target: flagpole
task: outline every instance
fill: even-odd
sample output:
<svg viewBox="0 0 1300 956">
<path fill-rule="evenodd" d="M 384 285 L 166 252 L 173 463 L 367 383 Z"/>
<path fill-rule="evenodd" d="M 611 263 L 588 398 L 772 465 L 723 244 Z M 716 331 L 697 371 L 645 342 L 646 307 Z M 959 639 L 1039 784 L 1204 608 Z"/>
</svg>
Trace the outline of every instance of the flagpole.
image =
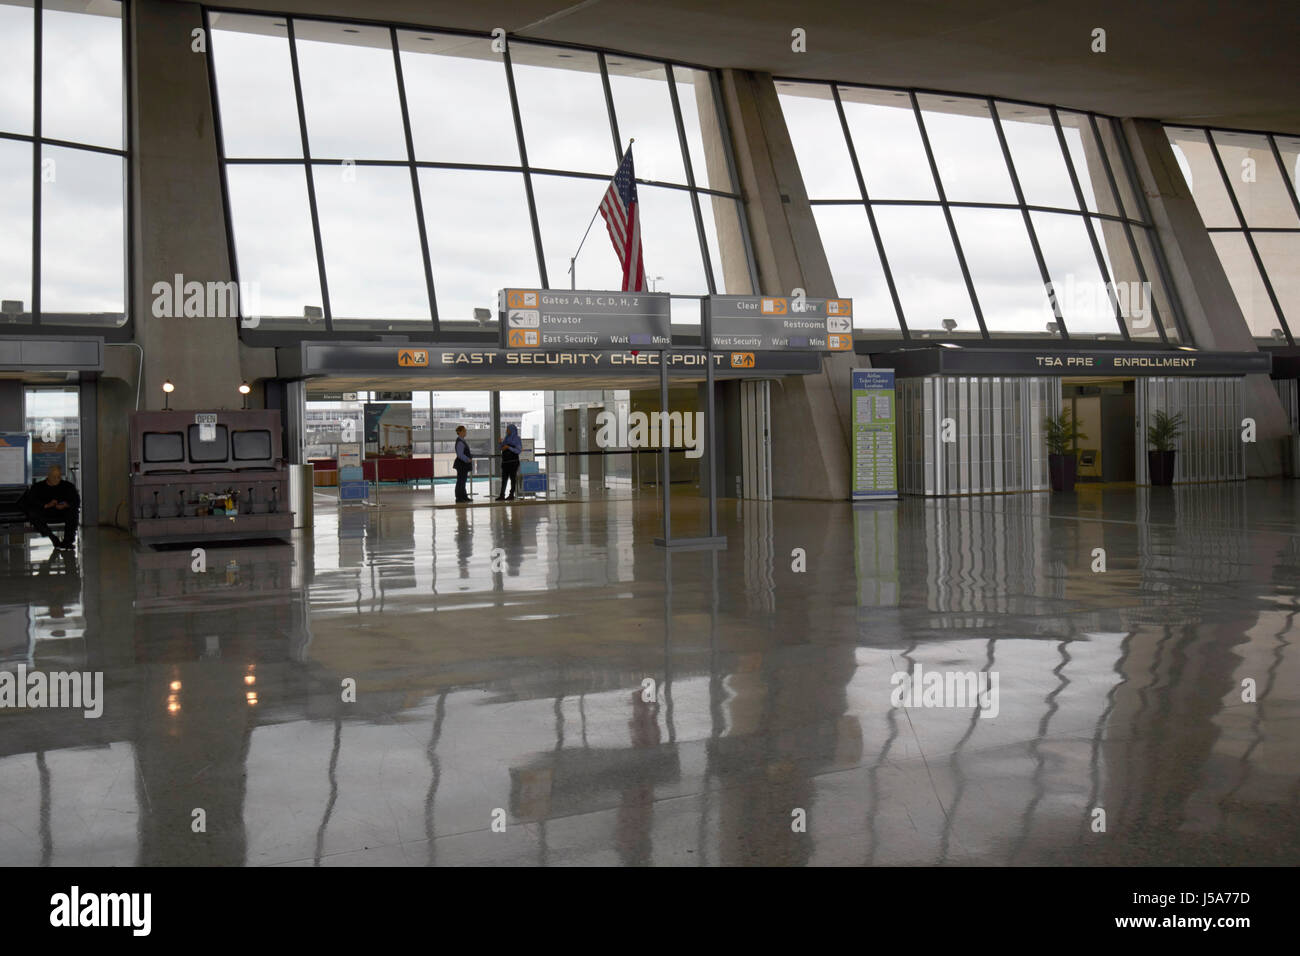
<svg viewBox="0 0 1300 956">
<path fill-rule="evenodd" d="M 599 203 L 595 212 L 594 212 L 582 239 L 577 249 L 570 260 L 571 290 L 576 290 L 576 259 L 583 246 L 596 217 L 599 214 L 600 206 Z M 629 139 L 629 144 L 627 148 L 629 150 L 635 141 L 634 137 Z M 620 157 L 620 167 L 622 160 L 623 157 Z M 626 157 L 626 150 L 623 156 Z"/>
</svg>

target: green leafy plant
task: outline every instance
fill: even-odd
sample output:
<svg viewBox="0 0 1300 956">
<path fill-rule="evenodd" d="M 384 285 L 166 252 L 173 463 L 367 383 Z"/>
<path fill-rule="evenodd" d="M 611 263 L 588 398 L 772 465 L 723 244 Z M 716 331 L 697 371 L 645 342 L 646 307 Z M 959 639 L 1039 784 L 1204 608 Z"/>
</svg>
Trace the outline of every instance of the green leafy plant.
<svg viewBox="0 0 1300 956">
<path fill-rule="evenodd" d="M 1074 444 L 1079 440 L 1085 440 L 1089 437 L 1080 431 L 1077 423 L 1072 417 L 1068 409 L 1064 409 L 1057 415 L 1048 417 L 1045 422 L 1045 440 L 1050 454 L 1072 454 Z"/>
<path fill-rule="evenodd" d="M 1152 424 L 1147 427 L 1147 442 L 1156 451 L 1162 452 L 1175 450 L 1174 441 L 1182 435 L 1183 413 L 1179 412 L 1172 415 L 1163 410 L 1157 410 L 1154 414 Z"/>
</svg>

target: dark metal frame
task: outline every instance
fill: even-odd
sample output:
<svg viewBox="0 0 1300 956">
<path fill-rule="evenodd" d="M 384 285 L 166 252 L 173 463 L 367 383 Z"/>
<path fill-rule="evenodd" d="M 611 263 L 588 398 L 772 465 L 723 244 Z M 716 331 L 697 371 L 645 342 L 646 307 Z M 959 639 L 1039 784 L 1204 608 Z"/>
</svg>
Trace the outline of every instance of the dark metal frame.
<svg viewBox="0 0 1300 956">
<path fill-rule="evenodd" d="M 698 70 L 708 75 L 715 103 L 720 108 L 716 69 L 569 43 L 507 37 L 502 59 L 519 156 L 519 165 L 441 162 L 416 159 L 397 31 L 411 30 L 492 40 L 490 33 L 413 24 L 321 15 L 297 16 L 278 12 L 205 5 L 201 13 L 210 44 L 206 53 L 217 140 L 222 194 L 232 279 L 239 281 L 237 251 L 230 206 L 227 167 L 238 165 L 284 165 L 302 167 L 306 179 L 325 324 L 324 331 L 290 328 L 270 330 L 241 327 L 240 334 L 250 345 L 283 345 L 306 339 L 333 338 L 366 339 L 384 333 L 434 341 L 484 341 L 495 336 L 475 330 L 443 330 L 440 320 L 418 173 L 421 168 L 508 172 L 522 175 L 541 287 L 550 287 L 533 184 L 533 175 L 556 175 L 579 179 L 608 180 L 610 175 L 536 167 L 529 162 L 510 50 L 511 42 L 592 52 L 597 58 L 615 157 L 621 160 L 622 150 L 605 53 L 660 65 L 664 70 L 684 165 L 685 184 L 637 178 L 637 184 L 686 191 L 690 197 L 707 289 L 712 294 L 718 287 L 700 206 L 701 196 L 722 197 L 735 202 L 743 230 L 747 228 L 742 194 L 736 188 L 732 191 L 700 186 L 695 179 L 673 72 L 674 66 Z M 311 172 L 314 167 L 343 161 L 310 154 L 294 29 L 295 20 L 386 28 L 395 60 L 398 93 L 407 152 L 406 160 L 348 160 L 358 166 L 407 167 L 410 171 L 432 323 L 404 319 L 392 329 L 359 329 L 341 333 L 334 330 L 319 218 Z M 223 12 L 285 21 L 303 151 L 302 157 L 264 159 L 226 156 L 212 43 L 211 13 Z M 733 186 L 737 182 L 730 140 L 722 123 L 728 171 Z M 757 274 L 747 235 L 745 244 L 751 283 Z"/>
<path fill-rule="evenodd" d="M 0 335 L 40 331 L 63 335 L 96 335 L 108 342 L 130 341 L 132 337 L 132 309 L 135 260 L 132 238 L 134 221 L 131 146 L 133 123 L 130 44 L 131 10 L 129 0 L 121 0 L 122 99 L 123 109 L 122 148 L 105 147 L 43 136 L 42 120 L 43 98 L 43 22 L 44 0 L 32 0 L 34 33 L 32 130 L 30 134 L 0 132 L 0 140 L 30 143 L 32 148 L 31 184 L 32 188 L 30 322 L 0 326 Z M 43 318 L 58 316 L 75 320 L 77 313 L 51 313 L 46 317 L 42 307 L 42 153 L 45 146 L 65 148 L 116 156 L 123 160 L 123 221 L 122 250 L 124 323 L 116 326 L 78 325 L 72 321 L 42 322 Z"/>
<path fill-rule="evenodd" d="M 910 329 L 873 209 L 885 206 L 936 207 L 942 209 L 958 263 L 980 331 L 980 338 L 953 337 L 964 345 L 985 342 L 1008 343 L 1018 336 L 1013 332 L 989 331 L 952 213 L 955 208 L 1002 209 L 1021 213 L 1045 290 L 1052 279 L 1031 217 L 1032 211 L 1080 216 L 1111 302 L 1118 333 L 1126 345 L 1144 347 L 1157 342 L 1133 340 L 1123 318 L 1101 244 L 1096 234 L 1096 221 L 1105 220 L 1121 223 L 1141 281 L 1147 284 L 1150 273 L 1133 233 L 1134 227 L 1145 230 L 1156 270 L 1167 293 L 1174 323 L 1183 342 L 1188 341 L 1182 316 L 1146 209 L 1126 210 L 1112 160 L 1097 121 L 1110 123 L 1115 142 L 1122 150 L 1124 141 L 1112 118 L 1085 111 L 1067 111 L 1086 118 L 1103 164 L 1106 180 L 1119 215 L 1089 210 L 1056 107 L 1027 101 L 934 90 L 846 83 L 790 77 L 775 77 L 777 83 L 829 87 L 861 196 L 857 199 L 810 199 L 810 206 L 848 205 L 864 207 L 882 270 L 899 323 L 902 343 L 920 340 Z M 839 91 L 852 87 L 907 94 L 938 199 L 872 199 L 869 194 Z M 984 105 L 991 119 L 1015 195 L 1016 203 L 977 202 L 948 199 L 939 171 L 919 101 L 921 95 L 952 97 Z M 1048 112 L 1076 198 L 1077 209 L 1027 204 L 996 104 L 1028 105 Z M 1059 302 L 1051 296 L 1048 301 L 1058 327 L 1057 337 L 1020 336 L 1030 341 L 1072 342 Z M 858 351 L 879 351 L 895 339 L 875 329 L 858 335 Z M 1171 344 L 1165 324 L 1153 297 L 1151 307 L 1160 348 Z M 1128 156 L 1120 156 L 1125 176 L 1132 177 Z M 944 341 L 942 333 L 924 336 L 926 343 Z M 1092 336 L 1082 335 L 1080 344 L 1097 342 Z"/>
</svg>

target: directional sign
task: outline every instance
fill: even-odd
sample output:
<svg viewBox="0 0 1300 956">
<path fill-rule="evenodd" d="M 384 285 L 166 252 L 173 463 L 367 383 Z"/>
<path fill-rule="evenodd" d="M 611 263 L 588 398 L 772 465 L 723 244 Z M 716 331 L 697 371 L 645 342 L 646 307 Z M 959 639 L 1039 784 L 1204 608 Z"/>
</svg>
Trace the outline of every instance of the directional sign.
<svg viewBox="0 0 1300 956">
<path fill-rule="evenodd" d="M 758 296 L 711 295 L 705 298 L 706 326 L 710 333 L 710 349 L 738 349 L 768 351 L 851 351 L 853 347 L 852 299 L 818 299 Z"/>
<path fill-rule="evenodd" d="M 505 289 L 498 293 L 502 347 L 509 349 L 549 349 L 578 347 L 597 350 L 666 349 L 671 345 L 670 296 L 665 293 L 527 289 Z"/>
</svg>

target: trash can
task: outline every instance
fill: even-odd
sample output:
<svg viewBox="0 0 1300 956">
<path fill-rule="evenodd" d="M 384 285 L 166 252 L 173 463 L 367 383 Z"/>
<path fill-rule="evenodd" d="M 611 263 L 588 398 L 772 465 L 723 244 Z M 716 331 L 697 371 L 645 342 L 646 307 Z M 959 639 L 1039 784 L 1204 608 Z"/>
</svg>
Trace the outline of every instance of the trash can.
<svg viewBox="0 0 1300 956">
<path fill-rule="evenodd" d="M 310 464 L 289 464 L 290 506 L 294 514 L 293 527 L 310 531 L 313 526 L 314 478 L 314 467 Z"/>
</svg>

